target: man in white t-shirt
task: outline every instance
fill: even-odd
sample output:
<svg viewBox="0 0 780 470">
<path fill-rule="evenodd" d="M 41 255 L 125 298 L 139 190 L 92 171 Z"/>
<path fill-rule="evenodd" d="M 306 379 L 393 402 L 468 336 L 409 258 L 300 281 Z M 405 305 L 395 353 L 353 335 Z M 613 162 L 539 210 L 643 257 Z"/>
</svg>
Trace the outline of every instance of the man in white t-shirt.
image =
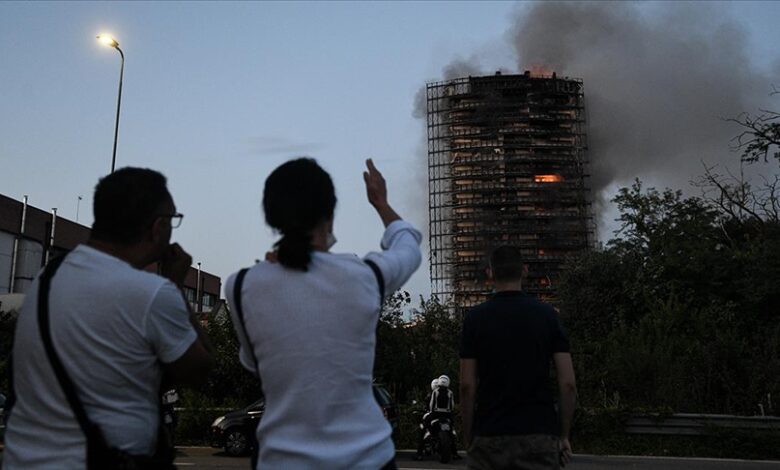
<svg viewBox="0 0 780 470">
<path fill-rule="evenodd" d="M 53 346 L 74 386 L 90 421 L 100 428 L 108 444 L 135 455 L 151 455 L 156 448 L 161 384 L 192 384 L 202 381 L 213 362 L 208 340 L 191 315 L 180 289 L 192 258 L 176 244 L 170 245 L 171 232 L 181 221 L 162 175 L 149 169 L 123 168 L 101 179 L 96 188 L 94 198 L 94 222 L 90 239 L 67 254 L 52 280 L 49 295 L 49 322 Z M 37 319 L 39 278 L 30 287 L 18 318 L 13 350 L 13 384 L 16 400 L 11 411 L 5 436 L 4 469 L 74 469 L 86 467 L 86 439 L 55 375 L 44 348 Z M 154 262 L 159 262 L 162 276 L 142 270 Z"/>
</svg>

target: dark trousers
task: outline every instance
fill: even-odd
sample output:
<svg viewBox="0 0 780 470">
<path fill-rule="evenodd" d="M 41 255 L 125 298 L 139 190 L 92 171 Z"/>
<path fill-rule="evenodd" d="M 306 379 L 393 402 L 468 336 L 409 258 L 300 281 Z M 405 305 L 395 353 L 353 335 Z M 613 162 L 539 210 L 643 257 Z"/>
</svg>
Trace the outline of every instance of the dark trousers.
<svg viewBox="0 0 780 470">
<path fill-rule="evenodd" d="M 467 467 L 470 470 L 560 470 L 559 453 L 559 442 L 557 436 L 534 434 L 532 435 L 500 436 L 477 436 L 468 450 Z"/>
</svg>

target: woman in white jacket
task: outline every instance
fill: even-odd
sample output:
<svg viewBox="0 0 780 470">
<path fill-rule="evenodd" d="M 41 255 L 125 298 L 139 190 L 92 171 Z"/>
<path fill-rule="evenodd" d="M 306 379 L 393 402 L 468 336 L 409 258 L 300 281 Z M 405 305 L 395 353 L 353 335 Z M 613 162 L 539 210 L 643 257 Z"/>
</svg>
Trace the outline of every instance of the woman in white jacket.
<svg viewBox="0 0 780 470">
<path fill-rule="evenodd" d="M 420 232 L 399 217 L 389 204 L 384 178 L 369 159 L 364 176 L 368 200 L 376 210 L 385 227 L 381 243 L 382 251 L 370 253 L 362 259 L 352 254 L 333 254 L 328 251 L 335 241 L 332 233 L 336 196 L 330 177 L 313 159 L 303 158 L 286 162 L 273 171 L 265 183 L 263 202 L 266 222 L 281 234 L 273 260 L 259 263 L 248 270 L 239 285 L 239 300 L 234 293 L 237 274 L 227 280 L 225 290 L 241 344 L 240 359 L 243 365 L 261 378 L 267 408 L 256 431 L 259 448 L 257 468 L 313 469 L 393 469 L 395 452 L 391 437 L 391 429 L 374 399 L 372 388 L 376 327 L 383 294 L 395 292 L 412 274 L 421 263 Z"/>
</svg>

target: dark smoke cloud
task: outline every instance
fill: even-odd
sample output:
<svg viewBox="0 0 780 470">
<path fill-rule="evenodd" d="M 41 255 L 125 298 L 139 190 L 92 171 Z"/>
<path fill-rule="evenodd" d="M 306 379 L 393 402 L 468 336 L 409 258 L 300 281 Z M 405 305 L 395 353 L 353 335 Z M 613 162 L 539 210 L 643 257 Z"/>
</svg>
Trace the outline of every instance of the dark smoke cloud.
<svg viewBox="0 0 780 470">
<path fill-rule="evenodd" d="M 625 185 L 637 177 L 656 186 L 695 191 L 688 183 L 703 173 L 702 164 L 737 167 L 739 156 L 730 150 L 730 141 L 740 130 L 724 119 L 763 108 L 777 109 L 777 102 L 769 97 L 772 84 L 780 82 L 780 56 L 774 60 L 773 74 L 767 73 L 750 59 L 745 28 L 728 16 L 728 10 L 712 3 L 667 3 L 641 9 L 636 4 L 619 2 L 545 2 L 526 5 L 518 11 L 514 23 L 507 34 L 516 57 L 515 74 L 541 66 L 558 74 L 583 79 L 585 88 L 591 183 L 599 212 L 604 208 L 603 199 L 611 197 L 605 190 L 613 184 Z M 476 56 L 454 59 L 442 71 L 442 79 L 486 74 Z M 425 87 L 417 93 L 413 114 L 425 121 Z M 425 146 L 421 145 L 421 163 L 426 162 Z"/>
<path fill-rule="evenodd" d="M 457 78 L 461 78 L 471 76 L 480 76 L 485 74 L 479 63 L 478 57 L 473 56 L 467 59 L 457 58 L 452 61 L 443 68 L 441 80 L 449 80 Z M 426 120 L 426 87 L 424 84 L 416 93 L 414 101 L 413 116 L 420 119 Z"/>
<path fill-rule="evenodd" d="M 420 201 L 428 201 L 428 169 L 426 111 L 426 86 L 422 85 L 415 94 L 412 113 L 414 117 L 420 119 L 423 124 L 421 138 L 416 147 L 417 158 L 415 159 L 416 165 L 412 173 L 415 184 L 411 185 L 405 193 L 409 206 L 424 213 L 413 214 L 421 220 L 428 220 L 427 204 L 420 204 Z M 485 74 L 480 64 L 477 56 L 472 56 L 466 59 L 457 57 L 442 69 L 442 77 L 428 81 L 444 80 L 472 76 L 480 76 Z M 424 228 L 426 244 L 428 237 L 428 228 L 427 223 Z"/>
<path fill-rule="evenodd" d="M 520 71 L 540 64 L 563 75 L 582 78 L 585 86 L 591 166 L 591 183 L 595 191 L 603 189 L 612 182 L 623 184 L 637 176 L 660 182 L 664 186 L 684 189 L 692 178 L 702 173 L 702 159 L 708 164 L 735 165 L 740 160 L 729 148 L 729 141 L 738 131 L 733 124 L 723 120 L 745 111 L 754 111 L 767 100 L 772 80 L 751 62 L 748 52 L 746 31 L 712 3 L 696 5 L 669 3 L 653 13 L 640 11 L 634 4 L 618 2 L 584 3 L 545 3 L 534 4 L 519 14 L 511 33 Z"/>
<path fill-rule="evenodd" d="M 443 80 L 448 80 L 462 77 L 483 75 L 484 73 L 477 57 L 473 56 L 468 59 L 459 58 L 451 62 L 442 69 Z"/>
</svg>

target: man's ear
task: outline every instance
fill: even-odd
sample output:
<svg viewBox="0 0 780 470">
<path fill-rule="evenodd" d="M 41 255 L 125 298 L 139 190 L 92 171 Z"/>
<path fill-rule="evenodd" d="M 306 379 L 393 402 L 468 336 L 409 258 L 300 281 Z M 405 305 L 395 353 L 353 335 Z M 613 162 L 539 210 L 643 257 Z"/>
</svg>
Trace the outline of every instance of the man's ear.
<svg viewBox="0 0 780 470">
<path fill-rule="evenodd" d="M 488 282 L 492 282 L 494 279 L 492 270 L 490 266 L 487 266 L 485 269 L 486 278 Z"/>
<path fill-rule="evenodd" d="M 148 234 L 149 241 L 156 243 L 163 237 L 165 229 L 163 219 L 162 217 L 156 217 L 150 227 Z"/>
<path fill-rule="evenodd" d="M 523 269 L 522 274 L 523 278 L 527 278 L 529 270 L 529 268 L 528 264 L 523 264 Z"/>
</svg>

